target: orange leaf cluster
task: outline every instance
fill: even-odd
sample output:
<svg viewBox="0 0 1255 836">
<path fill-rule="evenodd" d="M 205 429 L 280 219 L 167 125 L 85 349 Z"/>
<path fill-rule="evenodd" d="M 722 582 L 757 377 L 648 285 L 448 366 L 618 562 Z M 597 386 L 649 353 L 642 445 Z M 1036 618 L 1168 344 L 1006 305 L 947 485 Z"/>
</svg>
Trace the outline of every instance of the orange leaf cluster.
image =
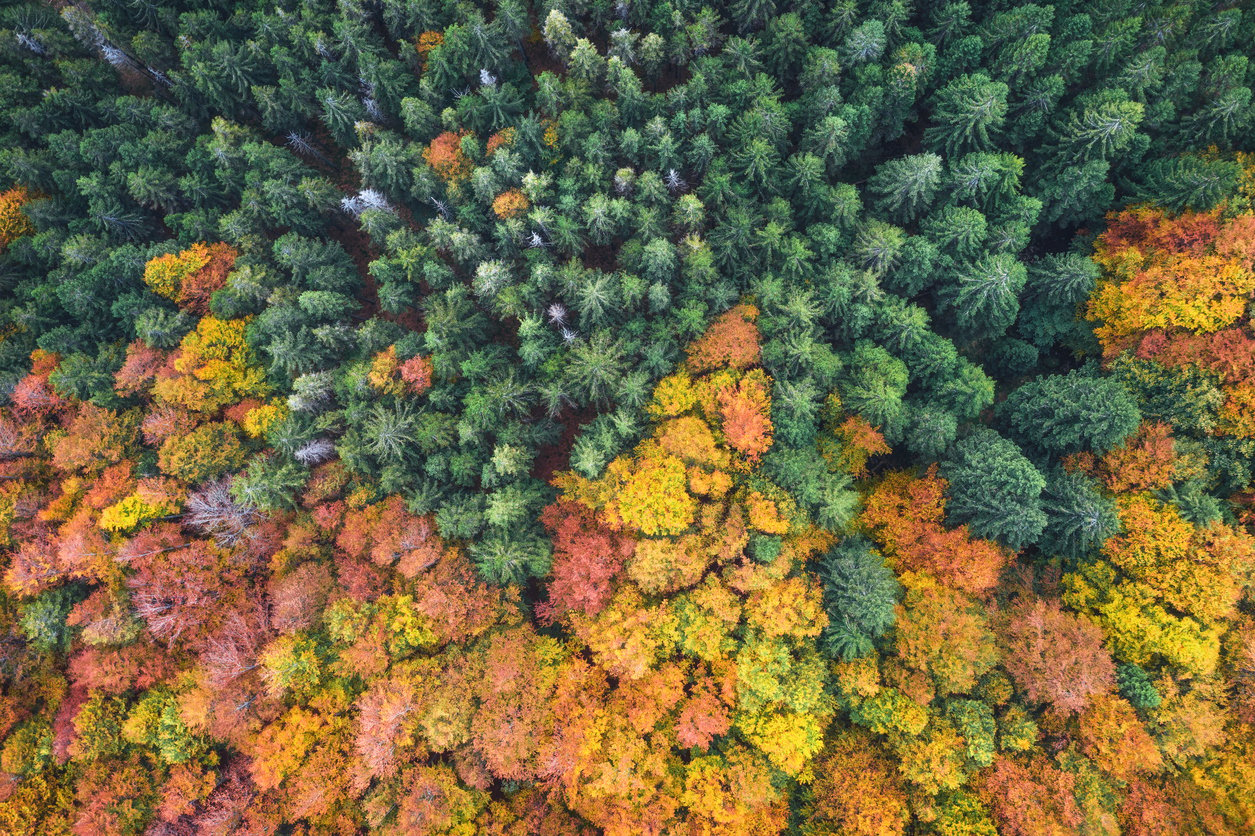
<svg viewBox="0 0 1255 836">
<path fill-rule="evenodd" d="M 993 542 L 970 537 L 966 526 L 950 529 L 943 527 L 946 481 L 937 476 L 935 464 L 922 478 L 903 472 L 894 472 L 885 477 L 866 498 L 859 524 L 881 547 L 884 554 L 897 571 L 927 571 L 945 583 L 972 594 L 979 594 L 995 587 L 1002 569 L 1010 562 L 1012 554 Z"/>
<path fill-rule="evenodd" d="M 891 450 L 882 433 L 874 427 L 861 415 L 852 415 L 845 418 L 834 430 L 834 434 L 839 443 L 835 459 L 836 466 L 856 478 L 863 478 L 868 475 L 867 462 L 872 456 L 889 454 Z"/>
<path fill-rule="evenodd" d="M 1172 484 L 1177 462 L 1175 445 L 1170 426 L 1161 422 L 1143 422 L 1136 434 L 1104 455 L 1097 469 L 1098 473 L 1107 489 L 1114 493 L 1140 492 L 1161 489 Z"/>
<path fill-rule="evenodd" d="M 607 605 L 612 592 L 611 581 L 634 551 L 634 542 L 628 535 L 608 529 L 595 511 L 579 503 L 560 501 L 545 508 L 541 520 L 552 536 L 554 545 L 553 578 L 549 585 L 549 601 L 538 608 L 543 621 L 551 623 L 570 611 L 577 610 L 593 616 Z"/>
<path fill-rule="evenodd" d="M 772 422 L 769 416 L 770 406 L 769 390 L 770 380 L 761 370 L 754 370 L 742 377 L 735 385 L 720 389 L 717 396 L 724 435 L 730 446 L 754 462 L 771 447 Z"/>
<path fill-rule="evenodd" d="M 1220 411 L 1216 433 L 1246 438 L 1255 437 L 1255 337 L 1246 308 L 1255 289 L 1255 213 L 1248 211 L 1225 217 L 1222 208 L 1173 216 L 1153 207 L 1140 206 L 1110 216 L 1108 230 L 1097 240 L 1095 259 L 1104 269 L 1104 277 L 1089 303 L 1087 316 L 1099 323 L 1095 330 L 1108 358 L 1130 349 L 1142 360 L 1151 360 L 1168 367 L 1195 366 L 1219 375 L 1227 399 Z"/>
<path fill-rule="evenodd" d="M 469 177 L 474 166 L 461 148 L 461 139 L 466 134 L 445 131 L 434 138 L 430 145 L 423 152 L 424 158 L 437 177 L 447 182 L 455 184 Z"/>
<path fill-rule="evenodd" d="M 434 367 L 429 357 L 417 355 L 401 363 L 399 370 L 402 379 L 406 384 L 409 392 L 414 395 L 420 395 L 430 389 L 433 383 Z"/>
<path fill-rule="evenodd" d="M 415 48 L 420 58 L 423 70 L 426 70 L 430 56 L 430 53 L 444 43 L 444 36 L 442 32 L 432 31 L 424 31 L 419 36 L 415 44 Z"/>
<path fill-rule="evenodd" d="M 1012 608 L 1001 632 L 1005 650 L 1004 663 L 1029 700 L 1038 703 L 1046 702 L 1059 712 L 1074 713 L 1084 710 L 1096 694 L 1111 689 L 1115 680 L 1115 669 L 1110 656 L 1102 647 L 1103 633 L 1095 624 L 1060 608 L 1057 603 L 1037 600 L 1019 602 Z"/>
<path fill-rule="evenodd" d="M 150 260 L 145 267 L 144 281 L 155 292 L 175 302 L 190 312 L 199 316 L 207 315 L 210 296 L 223 287 L 239 252 L 228 244 L 218 242 L 213 244 L 197 243 L 176 254 L 165 254 Z"/>
<path fill-rule="evenodd" d="M 1137 345 L 1142 356 L 1188 357 L 1192 351 L 1207 350 L 1209 341 L 1197 339 L 1198 335 L 1211 334 L 1233 325 L 1242 316 L 1247 298 L 1255 286 L 1255 214 L 1248 213 L 1225 219 L 1218 208 L 1205 213 L 1189 212 L 1175 217 L 1156 207 L 1138 206 L 1110 216 L 1107 229 L 1097 241 L 1094 258 L 1104 270 L 1104 277 L 1089 303 L 1088 317 L 1101 323 L 1095 330 L 1108 356 Z M 1177 351 L 1169 350 L 1168 344 L 1182 337 L 1182 332 L 1192 332 L 1197 338 Z M 1220 357 L 1228 352 L 1233 338 L 1225 338 L 1213 349 Z M 1143 337 L 1156 329 L 1165 329 L 1167 334 Z"/>
<path fill-rule="evenodd" d="M 36 230 L 22 208 L 31 198 L 30 193 L 23 187 L 18 186 L 0 193 L 0 253 L 4 252 L 13 241 L 20 237 L 33 233 Z"/>
<path fill-rule="evenodd" d="M 699 374 L 719 368 L 738 370 L 757 365 L 760 359 L 759 332 L 754 323 L 759 311 L 751 305 L 743 304 L 734 307 L 720 316 L 713 322 L 704 335 L 688 347 L 687 367 L 693 374 Z"/>
<path fill-rule="evenodd" d="M 1167 329 L 1174 337 L 1177 332 L 1212 333 L 1233 325 L 1243 314 L 1249 295 L 1255 288 L 1255 213 L 1221 220 L 1218 209 L 1207 213 L 1188 212 L 1175 218 L 1155 207 L 1139 206 L 1110 217 L 1108 228 L 1096 243 L 1095 260 L 1104 268 L 1104 277 L 1089 303 L 1087 317 L 1100 323 L 1095 331 L 1108 357 L 1135 346 L 1141 335 L 1153 329 Z"/>
<path fill-rule="evenodd" d="M 826 828 L 823 832 L 847 834 L 851 836 L 893 836 L 904 833 L 910 817 L 906 790 L 890 757 L 871 735 L 860 731 L 854 731 L 840 736 L 827 747 L 816 763 L 816 780 L 812 787 L 814 799 L 806 808 L 807 819 Z"/>
<path fill-rule="evenodd" d="M 507 190 L 496 196 L 492 205 L 494 214 L 503 219 L 516 218 L 523 216 L 530 207 L 530 203 L 521 190 L 516 188 Z"/>
<path fill-rule="evenodd" d="M 490 135 L 486 143 L 486 153 L 490 155 L 502 147 L 508 147 L 514 142 L 517 132 L 515 128 L 508 127 Z"/>
</svg>

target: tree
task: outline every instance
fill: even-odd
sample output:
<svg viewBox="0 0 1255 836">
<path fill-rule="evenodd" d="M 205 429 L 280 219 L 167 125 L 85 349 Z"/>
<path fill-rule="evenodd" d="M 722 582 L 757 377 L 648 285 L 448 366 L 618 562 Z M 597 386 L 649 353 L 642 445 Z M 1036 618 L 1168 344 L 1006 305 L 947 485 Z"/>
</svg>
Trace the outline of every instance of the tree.
<svg viewBox="0 0 1255 836">
<path fill-rule="evenodd" d="M 19 186 L 0 192 L 0 253 L 5 252 L 14 240 L 34 232 L 34 227 L 26 213 L 23 211 L 23 207 L 31 198 L 29 191 L 23 187 Z"/>
<path fill-rule="evenodd" d="M 1162 698 L 1152 682 L 1149 675 L 1139 666 L 1131 664 L 1120 664 L 1116 671 L 1119 694 L 1135 708 L 1140 709 L 1151 709 L 1156 708 L 1162 703 Z"/>
<path fill-rule="evenodd" d="M 1047 523 L 1038 545 L 1044 552 L 1056 554 L 1072 559 L 1080 559 L 1093 552 L 1119 530 L 1119 522 L 1114 503 L 1098 491 L 1095 483 L 1082 474 L 1057 469 L 1050 472 L 1042 496 L 1042 507 L 1047 517 Z"/>
<path fill-rule="evenodd" d="M 940 185 L 942 170 L 942 158 L 934 154 L 920 154 L 895 159 L 881 165 L 869 182 L 869 188 L 879 196 L 878 206 L 887 214 L 906 221 L 910 221 L 927 211 Z"/>
<path fill-rule="evenodd" d="M 898 227 L 876 220 L 868 220 L 860 229 L 853 244 L 853 253 L 856 265 L 877 275 L 887 273 L 896 266 L 906 239 L 905 232 Z"/>
<path fill-rule="evenodd" d="M 951 311 L 960 330 L 971 335 L 998 336 L 1004 333 L 1013 323 L 1019 310 L 1019 297 L 1025 285 L 1027 274 L 1025 266 L 1009 254 L 1001 253 L 982 258 L 960 270 L 953 284 L 943 287 L 940 294 L 944 306 Z"/>
<path fill-rule="evenodd" d="M 1123 92 L 1114 90 L 1107 95 L 1090 97 L 1069 111 L 1057 128 L 1058 144 L 1055 152 L 1057 164 L 1061 166 L 1078 166 L 1095 159 L 1107 160 L 1130 145 L 1144 117 L 1144 104 L 1121 98 Z"/>
<path fill-rule="evenodd" d="M 828 626 L 822 640 L 826 650 L 832 654 L 846 659 L 865 655 L 872 651 L 875 641 L 893 626 L 896 616 L 895 607 L 902 588 L 893 574 L 866 541 L 851 538 L 826 554 L 819 562 L 819 573 L 823 582 L 825 607 L 828 617 Z"/>
<path fill-rule="evenodd" d="M 983 73 L 961 75 L 946 84 L 933 96 L 932 123 L 925 131 L 925 141 L 935 150 L 954 156 L 965 151 L 983 150 L 989 146 L 992 134 L 999 132 L 1007 112 L 1007 98 L 1009 90 L 1005 83 L 994 81 Z"/>
<path fill-rule="evenodd" d="M 243 465 L 246 454 L 235 425 L 225 422 L 208 422 L 186 435 L 168 437 L 162 444 L 158 454 L 158 463 L 163 472 L 191 484 L 200 484 L 237 469 Z"/>
<path fill-rule="evenodd" d="M 841 49 L 842 56 L 849 64 L 857 64 L 870 62 L 878 59 L 886 47 L 886 35 L 884 23 L 879 20 L 872 19 L 861 24 L 847 35 Z"/>
<path fill-rule="evenodd" d="M 1045 486 L 1045 479 L 1012 442 L 987 429 L 981 429 L 956 444 L 953 455 L 942 466 L 941 473 L 949 483 L 947 513 L 952 521 L 967 524 L 975 535 L 999 540 L 1014 550 L 1035 542 L 1045 528 L 1048 519 L 1041 506 L 1040 496 Z"/>
<path fill-rule="evenodd" d="M 747 305 L 738 305 L 723 314 L 713 322 L 704 335 L 689 345 L 687 365 L 693 374 L 701 374 L 717 368 L 745 369 L 758 364 L 760 357 L 759 331 L 753 324 L 758 315 L 757 309 Z"/>
<path fill-rule="evenodd" d="M 1163 764 L 1154 741 L 1130 704 L 1124 700 L 1107 692 L 1096 696 L 1079 718 L 1081 751 L 1090 758 L 1105 772 L 1122 781 L 1127 781 L 1139 774 L 1157 772 Z"/>
<path fill-rule="evenodd" d="M 769 378 L 759 370 L 753 370 L 742 377 L 735 386 L 720 389 L 717 396 L 722 423 L 722 430 L 729 445 L 755 462 L 770 448 L 772 427 L 770 416 Z"/>
<path fill-rule="evenodd" d="M 1125 387 L 1112 378 L 1096 377 L 1075 370 L 1066 374 L 1041 377 L 1015 389 L 999 407 L 1000 416 L 1023 444 L 1053 455 L 1062 455 L 1088 450 L 1104 453 L 1136 431 L 1141 419 L 1136 403 Z"/>
<path fill-rule="evenodd" d="M 1037 703 L 1048 703 L 1056 710 L 1067 714 L 1083 711 L 1096 694 L 1109 691 L 1115 683 L 1115 668 L 1108 653 L 1102 648 L 1103 632 L 1095 624 L 1061 609 L 1057 603 L 1040 600 L 1020 600 L 1009 612 L 1006 626 L 1000 630 L 1004 648 L 1004 664 L 1029 701 Z"/>
<path fill-rule="evenodd" d="M 1001 571 L 1011 557 L 1007 550 L 992 542 L 971 538 L 966 525 L 948 531 L 942 524 L 945 518 L 947 482 L 937 477 L 935 465 L 921 479 L 905 472 L 889 473 L 866 497 L 857 523 L 880 545 L 890 564 L 898 571 L 926 571 L 947 584 L 972 594 L 982 594 L 996 585 Z"/>
<path fill-rule="evenodd" d="M 546 507 L 541 519 L 554 539 L 553 579 L 549 586 L 549 600 L 545 606 L 543 618 L 556 621 L 570 611 L 577 610 L 593 616 L 608 603 L 611 593 L 611 581 L 631 554 L 634 545 L 631 540 L 608 529 L 592 511 L 577 503 L 561 502 Z"/>
<path fill-rule="evenodd" d="M 190 313 L 199 316 L 207 314 L 211 295 L 223 287 L 239 253 L 235 248 L 223 243 L 206 244 L 198 243 L 187 250 L 154 258 L 145 265 L 143 280 L 154 292 L 177 303 Z"/>
<path fill-rule="evenodd" d="M 902 578 L 907 591 L 899 610 L 894 636 L 894 649 L 904 665 L 929 676 L 939 695 L 970 693 L 979 678 L 998 663 L 1000 655 L 987 619 L 975 601 L 965 594 L 939 585 L 926 575 L 920 574 Z"/>
<path fill-rule="evenodd" d="M 997 758 L 991 771 L 981 776 L 980 784 L 981 794 L 989 805 L 999 832 L 1016 836 L 1044 835 L 1059 836 L 1075 832 L 1081 821 L 1081 813 L 1077 806 L 1073 792 L 1075 784 L 1074 776 L 1057 768 L 1041 753 L 1027 758 L 1016 759 L 1003 755 Z"/>
<path fill-rule="evenodd" d="M 855 836 L 893 836 L 904 833 L 909 820 L 906 791 L 892 766 L 892 758 L 876 741 L 864 732 L 855 731 L 842 734 L 828 744 L 816 761 L 817 780 L 810 788 L 804 814 L 810 824 Z"/>
<path fill-rule="evenodd" d="M 978 254 L 985 241 L 988 226 L 986 217 L 977 209 L 964 206 L 945 206 L 927 216 L 923 222 L 924 232 L 941 247 L 962 258 L 970 258 Z"/>
<path fill-rule="evenodd" d="M 20 627 L 28 645 L 40 653 L 65 653 L 70 647 L 72 631 L 65 621 L 78 597 L 77 590 L 67 586 L 42 592 L 22 608 Z"/>
<path fill-rule="evenodd" d="M 903 397 L 906 393 L 908 379 L 906 366 L 882 348 L 868 341 L 859 341 L 848 363 L 844 382 L 840 389 L 842 403 L 845 408 L 860 415 L 890 438 L 900 437 L 903 420 Z"/>
</svg>

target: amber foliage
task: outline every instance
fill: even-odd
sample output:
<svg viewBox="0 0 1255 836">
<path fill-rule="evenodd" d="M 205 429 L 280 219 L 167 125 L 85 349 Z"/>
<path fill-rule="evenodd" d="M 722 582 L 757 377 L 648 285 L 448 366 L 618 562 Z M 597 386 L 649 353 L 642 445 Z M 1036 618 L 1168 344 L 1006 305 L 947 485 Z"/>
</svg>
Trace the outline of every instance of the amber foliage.
<svg viewBox="0 0 1255 836">
<path fill-rule="evenodd" d="M 509 189 L 496 196 L 492 205 L 493 211 L 496 216 L 503 219 L 518 218 L 526 214 L 530 206 L 528 199 L 520 189 Z"/>
<path fill-rule="evenodd" d="M 0 254 L 16 239 L 34 232 L 34 227 L 22 208 L 30 200 L 31 196 L 28 190 L 19 186 L 0 192 Z"/>
<path fill-rule="evenodd" d="M 515 140 L 517 133 L 516 129 L 512 127 L 508 127 L 490 135 L 486 143 L 485 148 L 486 153 L 490 155 L 500 148 L 509 147 Z"/>
<path fill-rule="evenodd" d="M 1220 638 L 1255 570 L 1255 540 L 1248 532 L 1216 522 L 1201 527 L 1186 520 L 1177 508 L 1143 493 L 1120 497 L 1118 508 L 1123 533 L 1106 541 L 1101 560 L 1082 566 L 1064 578 L 1064 602 L 1095 619 L 1105 632 L 1107 643 L 1117 657 L 1142 665 L 1164 663 L 1188 676 L 1214 673 L 1220 655 Z"/>
<path fill-rule="evenodd" d="M 1135 336 L 1154 329 L 1181 330 L 1198 334 L 1213 333 L 1234 324 L 1243 314 L 1247 298 L 1255 286 L 1255 214 L 1245 214 L 1222 220 L 1218 209 L 1206 213 L 1188 212 L 1175 217 L 1156 207 L 1138 206 L 1109 217 L 1107 229 L 1098 240 L 1094 258 L 1104 270 L 1104 279 L 1089 302 L 1088 316 L 1101 323 L 1095 331 L 1108 353 L 1130 347 Z"/>
<path fill-rule="evenodd" d="M 1154 207 L 1138 206 L 1110 216 L 1108 228 L 1098 240 L 1094 258 L 1103 269 L 1103 277 L 1087 308 L 1087 316 L 1098 323 L 1095 331 L 1108 359 L 1126 350 L 1170 368 L 1191 365 L 1218 375 L 1227 399 L 1220 411 L 1218 433 L 1255 438 L 1255 335 L 1252 331 L 1248 307 L 1255 285 L 1255 213 L 1247 212 L 1226 216 L 1219 207 L 1206 213 L 1188 212 L 1176 217 Z"/>
<path fill-rule="evenodd" d="M 758 314 L 757 309 L 751 305 L 741 304 L 719 316 L 702 337 L 689 346 L 687 365 L 691 372 L 699 374 L 721 367 L 737 370 L 751 367 L 758 364 L 760 356 L 759 334 L 754 322 Z"/>
<path fill-rule="evenodd" d="M 463 134 L 446 131 L 435 137 L 431 143 L 423 152 L 424 159 L 439 178 L 451 183 L 457 183 L 469 177 L 473 166 L 472 162 L 462 149 L 461 142 Z"/>
<path fill-rule="evenodd" d="M 423 69 L 426 69 L 430 54 L 434 50 L 444 43 L 444 36 L 442 32 L 434 31 L 424 31 L 419 36 L 415 44 L 415 48 L 420 59 Z"/>
<path fill-rule="evenodd" d="M 143 280 L 153 291 L 175 302 L 192 313 L 201 316 L 207 314 L 210 297 L 217 290 L 223 287 L 239 252 L 227 244 L 219 242 L 211 244 L 198 243 L 178 253 L 159 256 L 146 263 Z"/>
<path fill-rule="evenodd" d="M 777 833 L 785 823 L 785 799 L 771 775 L 808 775 L 834 708 L 825 688 L 826 670 L 813 642 L 826 623 L 818 584 L 803 563 L 831 538 L 811 525 L 789 496 L 757 471 L 757 460 L 771 447 L 768 378 L 755 364 L 758 341 L 751 314 L 742 309 L 716 323 L 689 355 L 703 359 L 659 383 L 647 411 L 655 420 L 649 435 L 631 454 L 616 458 L 596 481 L 564 473 L 554 479 L 564 497 L 544 515 L 555 541 L 555 569 L 546 616 L 566 623 L 595 666 L 598 690 L 583 693 L 596 722 L 570 741 L 570 760 L 563 760 L 561 784 L 568 805 L 608 833 L 670 832 Z M 779 537 L 779 550 L 769 557 L 755 559 L 748 548 L 751 537 Z M 730 353 L 709 334 L 730 328 L 739 336 Z"/>
<path fill-rule="evenodd" d="M 867 496 L 858 523 L 882 548 L 885 555 L 898 571 L 927 571 L 956 588 L 978 594 L 993 588 L 1003 567 L 1009 562 L 1012 556 L 1006 549 L 992 542 L 971 537 L 965 525 L 948 529 L 944 524 L 946 482 L 938 476 L 934 465 L 922 478 L 906 472 L 891 473 L 878 483 Z"/>
</svg>

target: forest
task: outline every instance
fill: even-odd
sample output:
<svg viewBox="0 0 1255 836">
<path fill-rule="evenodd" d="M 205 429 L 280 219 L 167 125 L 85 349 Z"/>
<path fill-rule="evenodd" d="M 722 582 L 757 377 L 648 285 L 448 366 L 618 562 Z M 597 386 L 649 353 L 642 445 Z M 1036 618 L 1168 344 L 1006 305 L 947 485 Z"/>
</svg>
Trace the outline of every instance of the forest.
<svg viewBox="0 0 1255 836">
<path fill-rule="evenodd" d="M 1255 817 L 1255 4 L 1223 0 L 10 0 L 0 5 L 0 834 L 33 836 L 1250 836 Z"/>
</svg>

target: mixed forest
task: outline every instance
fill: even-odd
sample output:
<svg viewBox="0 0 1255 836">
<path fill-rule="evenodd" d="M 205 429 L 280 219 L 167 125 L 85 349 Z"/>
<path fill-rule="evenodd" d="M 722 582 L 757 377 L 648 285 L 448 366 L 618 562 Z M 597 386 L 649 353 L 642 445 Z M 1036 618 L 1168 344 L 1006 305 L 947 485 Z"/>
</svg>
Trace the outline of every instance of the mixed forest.
<svg viewBox="0 0 1255 836">
<path fill-rule="evenodd" d="M 1240 0 L 10 0 L 0 7 L 0 832 L 14 836 L 347 836 L 364 833 L 517 836 L 1245 836 L 1255 828 L 1255 7 Z"/>
</svg>

